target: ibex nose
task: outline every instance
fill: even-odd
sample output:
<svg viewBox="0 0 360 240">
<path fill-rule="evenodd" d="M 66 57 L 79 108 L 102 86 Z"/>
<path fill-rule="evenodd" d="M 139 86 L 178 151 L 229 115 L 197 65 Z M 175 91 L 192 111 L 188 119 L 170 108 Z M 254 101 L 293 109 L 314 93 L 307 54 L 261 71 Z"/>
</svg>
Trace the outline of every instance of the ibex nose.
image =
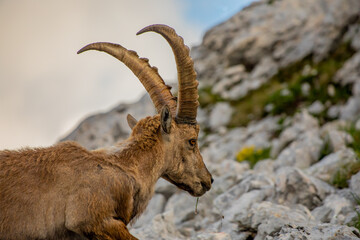
<svg viewBox="0 0 360 240">
<path fill-rule="evenodd" d="M 214 180 L 211 176 L 211 185 L 214 181 Z"/>
<path fill-rule="evenodd" d="M 207 183 L 205 182 L 201 182 L 201 186 L 207 191 L 210 190 L 211 187 L 211 183 L 210 185 L 207 181 Z"/>
</svg>

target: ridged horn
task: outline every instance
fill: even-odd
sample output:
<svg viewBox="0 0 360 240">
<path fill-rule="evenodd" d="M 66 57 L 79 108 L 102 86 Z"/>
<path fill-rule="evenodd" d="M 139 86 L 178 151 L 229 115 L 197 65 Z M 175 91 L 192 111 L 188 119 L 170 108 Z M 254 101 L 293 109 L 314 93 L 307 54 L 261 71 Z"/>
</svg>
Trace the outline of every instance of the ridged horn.
<svg viewBox="0 0 360 240">
<path fill-rule="evenodd" d="M 177 114 L 175 120 L 179 123 L 196 124 L 197 109 L 199 105 L 198 98 L 198 82 L 196 79 L 196 74 L 193 61 L 190 56 L 190 51 L 188 47 L 184 44 L 183 38 L 178 35 L 173 28 L 166 25 L 156 24 L 155 25 L 151 25 L 144 28 L 137 33 L 137 35 L 147 32 L 152 31 L 157 33 L 163 36 L 167 40 L 171 47 L 175 56 L 176 64 L 177 64 L 178 80 L 179 87 L 178 88 L 178 95 Z"/>
<path fill-rule="evenodd" d="M 134 51 L 128 50 L 120 45 L 111 43 L 103 42 L 89 44 L 82 48 L 77 52 L 79 54 L 85 51 L 92 50 L 102 51 L 108 53 L 122 62 L 134 73 L 143 85 L 148 93 L 153 102 L 158 113 L 160 113 L 162 108 L 166 105 L 168 105 L 173 116 L 177 115 L 176 114 L 176 101 L 172 94 L 171 95 L 170 89 L 164 82 L 160 75 L 159 75 L 156 67 L 151 67 L 148 62 L 148 59 L 144 58 L 139 58 L 138 54 Z"/>
</svg>

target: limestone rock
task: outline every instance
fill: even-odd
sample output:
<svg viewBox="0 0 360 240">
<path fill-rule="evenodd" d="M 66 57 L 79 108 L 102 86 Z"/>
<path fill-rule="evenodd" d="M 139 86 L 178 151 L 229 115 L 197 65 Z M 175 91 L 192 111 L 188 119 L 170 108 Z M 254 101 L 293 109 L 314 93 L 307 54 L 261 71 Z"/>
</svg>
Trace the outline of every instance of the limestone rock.
<svg viewBox="0 0 360 240">
<path fill-rule="evenodd" d="M 332 194 L 327 197 L 324 201 L 323 205 L 316 208 L 312 211 L 312 214 L 317 221 L 324 223 L 340 224 L 344 224 L 346 219 L 349 214 L 354 212 L 354 207 L 351 201 L 344 197 L 336 194 Z"/>
<path fill-rule="evenodd" d="M 272 236 L 268 236 L 264 239 L 269 240 L 281 240 L 304 239 L 345 239 L 352 240 L 359 239 L 360 237 L 359 231 L 355 228 L 341 225 L 323 224 L 318 225 L 309 227 L 305 226 L 299 226 L 288 224 L 283 227 L 277 232 L 272 234 Z"/>
<path fill-rule="evenodd" d="M 215 130 L 222 126 L 226 126 L 229 122 L 233 111 L 229 104 L 224 102 L 221 102 L 216 104 L 211 112 L 210 117 L 209 127 Z"/>
<path fill-rule="evenodd" d="M 216 26 L 206 33 L 200 46 L 193 48 L 193 55 L 202 84 L 206 86 L 211 86 L 224 80 L 223 76 L 226 76 L 226 72 L 234 66 L 243 65 L 247 73 L 235 79 L 227 88 L 222 87 L 219 94 L 226 98 L 234 100 L 245 96 L 251 91 L 258 88 L 264 84 L 281 68 L 302 59 L 307 56 L 312 56 L 315 61 L 323 60 L 332 48 L 339 43 L 339 39 L 356 18 L 360 4 L 357 0 L 320 0 L 315 2 L 310 0 L 296 0 L 294 1 L 262 1 L 255 3 L 232 17 L 227 21 Z M 352 45 L 357 47 L 357 42 L 353 41 Z M 353 33 L 350 39 L 356 39 Z"/>
<path fill-rule="evenodd" d="M 158 240 L 178 239 L 177 240 L 185 239 L 176 228 L 174 224 L 174 214 L 172 211 L 168 211 L 158 215 L 152 219 L 153 220 L 146 225 L 140 228 L 134 229 L 133 228 L 130 232 L 139 239 Z"/>
<path fill-rule="evenodd" d="M 320 137 L 320 134 L 318 130 L 312 130 L 300 135 L 297 140 L 291 143 L 289 147 L 285 148 L 279 155 L 274 164 L 275 168 L 279 168 L 283 166 L 292 166 L 304 169 L 309 167 L 319 159 L 322 148 L 323 148 L 324 142 Z"/>
<path fill-rule="evenodd" d="M 314 220 L 311 215 L 307 208 L 300 205 L 290 207 L 279 205 L 266 201 L 259 203 L 255 203 L 252 207 L 247 216 L 239 215 L 235 217 L 235 222 L 236 220 L 241 228 L 248 228 L 257 229 L 257 234 L 255 240 L 265 239 L 266 236 L 275 234 L 277 232 L 285 225 L 290 224 L 297 226 L 307 226 L 313 224 Z"/>
<path fill-rule="evenodd" d="M 159 194 L 155 194 L 150 201 L 145 211 L 135 223 L 132 227 L 135 228 L 139 228 L 143 226 L 149 222 L 158 214 L 162 213 L 165 206 L 165 198 L 163 195 Z"/>
<path fill-rule="evenodd" d="M 360 172 L 358 172 L 358 173 L 354 175 L 351 177 L 349 185 L 350 185 L 350 190 L 355 194 L 360 197 Z"/>
<path fill-rule="evenodd" d="M 296 116 L 289 121 L 291 121 L 291 125 L 281 132 L 280 136 L 277 140 L 273 142 L 272 146 L 271 155 L 273 158 L 277 157 L 282 150 L 291 143 L 296 140 L 306 132 L 308 131 L 311 132 L 317 132 L 319 128 L 319 125 L 318 120 L 309 114 L 308 111 L 305 110 L 301 112 L 295 115 Z"/>
<path fill-rule="evenodd" d="M 288 205 L 289 206 L 295 204 L 301 204 L 305 206 L 311 210 L 318 206 L 322 204 L 322 197 L 326 197 L 320 194 L 316 184 L 305 174 L 300 170 L 296 168 L 288 167 L 283 167 L 278 170 L 276 174 L 276 181 L 275 194 L 273 198 L 274 201 L 280 204 Z"/>
<path fill-rule="evenodd" d="M 343 167 L 354 163 L 358 161 L 356 156 L 353 150 L 346 148 L 347 149 L 342 149 L 323 158 L 323 159 L 316 163 L 306 170 L 307 173 L 320 179 L 329 182 L 337 171 Z"/>
<path fill-rule="evenodd" d="M 210 232 L 208 233 L 203 233 L 199 234 L 192 238 L 192 240 L 232 240 L 231 236 L 229 234 L 222 232 L 216 232 L 212 233 Z"/>
</svg>

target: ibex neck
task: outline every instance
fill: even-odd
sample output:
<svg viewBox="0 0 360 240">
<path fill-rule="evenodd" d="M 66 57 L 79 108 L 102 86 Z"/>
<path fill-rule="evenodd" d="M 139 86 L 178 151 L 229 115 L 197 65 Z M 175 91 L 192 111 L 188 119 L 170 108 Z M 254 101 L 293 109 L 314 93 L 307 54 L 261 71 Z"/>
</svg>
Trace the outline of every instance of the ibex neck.
<svg viewBox="0 0 360 240">
<path fill-rule="evenodd" d="M 135 177 L 151 188 L 151 185 L 155 185 L 156 181 L 160 178 L 164 171 L 165 166 L 164 155 L 161 145 L 157 142 L 152 146 L 144 149 L 133 139 L 129 138 L 128 140 L 118 143 L 114 146 L 97 150 L 104 152 L 109 156 L 113 156 L 109 160 L 123 169 L 133 173 Z"/>
</svg>

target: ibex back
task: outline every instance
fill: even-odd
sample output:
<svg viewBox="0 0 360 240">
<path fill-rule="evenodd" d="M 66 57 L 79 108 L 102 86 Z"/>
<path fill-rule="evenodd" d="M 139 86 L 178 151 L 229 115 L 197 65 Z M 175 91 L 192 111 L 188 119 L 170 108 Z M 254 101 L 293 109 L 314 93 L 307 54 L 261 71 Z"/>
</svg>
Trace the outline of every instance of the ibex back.
<svg viewBox="0 0 360 240">
<path fill-rule="evenodd" d="M 159 114 L 151 117 L 147 117 L 137 122 L 132 116 L 128 115 L 128 122 L 133 131 L 129 138 L 110 147 L 90 151 L 74 142 L 63 142 L 47 148 L 24 149 L 17 151 L 0 151 L 0 239 L 12 240 L 33 239 L 137 239 L 129 233 L 126 225 L 137 218 L 144 210 L 153 194 L 156 181 L 161 177 L 165 179 L 194 196 L 201 196 L 211 188 L 212 178 L 203 162 L 197 143 L 199 128 L 196 119 L 198 104 L 197 82 L 192 60 L 189 55 L 189 49 L 184 45 L 183 40 L 172 28 L 164 25 L 152 25 L 141 30 L 138 34 L 151 31 L 161 34 L 169 43 L 173 50 L 177 64 L 179 88 L 177 100 L 173 95 L 158 73 L 156 68 L 149 65 L 147 59 L 139 58 L 135 52 L 126 49 L 119 45 L 110 43 L 95 43 L 85 46 L 78 53 L 90 50 L 104 51 L 118 59 L 133 71 L 148 92 Z"/>
</svg>

